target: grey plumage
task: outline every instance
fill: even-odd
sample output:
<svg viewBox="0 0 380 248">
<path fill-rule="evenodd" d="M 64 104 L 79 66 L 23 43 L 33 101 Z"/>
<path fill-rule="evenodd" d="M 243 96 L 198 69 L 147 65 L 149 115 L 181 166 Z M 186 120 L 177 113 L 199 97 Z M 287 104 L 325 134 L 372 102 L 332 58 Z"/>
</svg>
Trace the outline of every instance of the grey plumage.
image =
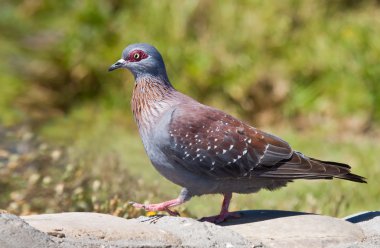
<svg viewBox="0 0 380 248">
<path fill-rule="evenodd" d="M 292 150 L 288 143 L 277 137 L 254 128 L 223 112 L 202 104 L 175 90 L 169 81 L 163 60 L 160 54 L 154 47 L 147 44 L 134 44 L 129 46 L 123 51 L 121 59 L 110 67 L 110 71 L 119 68 L 129 69 L 135 77 L 135 86 L 132 98 L 132 108 L 145 149 L 152 163 L 159 172 L 168 179 L 184 188 L 177 199 L 159 204 L 144 205 L 135 203 L 134 206 L 152 210 L 165 210 L 174 215 L 169 208 L 180 204 L 196 195 L 220 193 L 226 197 L 220 214 L 213 221 L 222 221 L 229 215 L 228 206 L 232 193 L 252 193 L 264 188 L 271 190 L 282 187 L 296 179 L 328 179 L 337 178 L 360 182 L 365 182 L 364 178 L 351 173 L 349 165 L 333 162 L 328 162 L 310 158 L 297 151 Z"/>
</svg>

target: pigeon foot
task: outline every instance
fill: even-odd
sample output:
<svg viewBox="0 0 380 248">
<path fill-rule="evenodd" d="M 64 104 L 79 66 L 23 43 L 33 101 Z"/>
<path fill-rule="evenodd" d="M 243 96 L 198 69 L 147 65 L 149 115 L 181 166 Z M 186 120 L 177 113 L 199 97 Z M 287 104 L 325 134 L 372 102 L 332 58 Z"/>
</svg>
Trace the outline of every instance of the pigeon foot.
<svg viewBox="0 0 380 248">
<path fill-rule="evenodd" d="M 143 204 L 132 202 L 131 201 L 132 206 L 139 209 L 143 209 L 147 211 L 164 211 L 168 213 L 172 216 L 179 216 L 179 214 L 178 212 L 174 210 L 171 210 L 168 208 L 173 207 L 179 205 L 183 202 L 182 201 L 178 199 L 173 199 L 175 200 L 172 200 L 156 204 Z"/>
<path fill-rule="evenodd" d="M 218 215 L 214 216 L 204 217 L 199 220 L 199 221 L 204 222 L 210 222 L 216 224 L 221 223 L 225 221 L 230 218 L 240 218 L 241 216 L 241 215 L 237 213 L 227 212 L 226 213 L 222 213 Z"/>
</svg>

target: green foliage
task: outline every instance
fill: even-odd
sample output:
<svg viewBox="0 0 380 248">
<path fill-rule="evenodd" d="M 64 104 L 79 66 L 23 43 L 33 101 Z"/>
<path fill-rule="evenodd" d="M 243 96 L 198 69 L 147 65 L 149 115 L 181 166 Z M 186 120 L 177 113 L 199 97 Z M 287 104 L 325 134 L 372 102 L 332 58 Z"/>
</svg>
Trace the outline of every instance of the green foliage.
<svg viewBox="0 0 380 248">
<path fill-rule="evenodd" d="M 0 102 L 1 109 L 9 108 L 16 101 L 18 108 L 28 112 L 26 118 L 44 120 L 68 112 L 77 105 L 87 101 L 109 101 L 111 97 L 115 108 L 125 108 L 127 104 L 122 94 L 113 95 L 120 86 L 112 81 L 132 80 L 129 74 L 114 73 L 108 74 L 106 68 L 117 59 L 121 51 L 127 44 L 135 42 L 147 42 L 157 46 L 165 58 L 170 76 L 175 86 L 201 100 L 239 113 L 247 118 L 256 113 L 268 113 L 273 116 L 284 112 L 286 117 L 328 114 L 328 118 L 349 118 L 356 114 L 368 121 L 379 120 L 379 89 L 380 67 L 378 60 L 380 53 L 380 9 L 375 1 L 361 1 L 359 5 L 349 1 L 297 1 L 289 0 L 274 3 L 270 1 L 221 1 L 216 4 L 210 1 L 60 1 L 38 0 L 34 1 L 4 1 L 0 16 L 0 31 L 5 35 L 1 42 L 0 53 L 3 58 L 1 89 L 11 83 L 15 88 L 10 90 L 9 96 Z"/>
<path fill-rule="evenodd" d="M 133 79 L 129 73 L 120 71 L 108 73 L 107 68 L 118 59 L 123 48 L 129 43 L 144 42 L 156 45 L 165 59 L 170 79 L 176 88 L 207 104 L 213 105 L 256 124 L 268 126 L 303 151 L 317 157 L 326 157 L 356 165 L 354 169 L 375 182 L 379 172 L 375 163 L 377 130 L 380 119 L 380 5 L 376 0 L 357 1 L 349 0 L 327 1 L 298 0 L 270 1 L 211 1 L 207 0 L 163 1 L 138 0 L 104 1 L 3 0 L 0 9 L 0 122 L 8 124 L 27 121 L 37 126 L 39 131 L 53 143 L 71 144 L 64 163 L 51 161 L 50 151 L 41 153 L 42 158 L 49 157 L 40 167 L 29 167 L 30 162 L 41 157 L 26 158 L 27 163 L 18 162 L 16 167 L 0 166 L 1 207 L 18 213 L 62 211 L 102 211 L 124 216 L 137 214 L 123 203 L 129 200 L 156 201 L 174 197 L 178 188 L 162 179 L 150 166 L 138 137 L 132 119 L 129 104 Z M 379 196 L 371 184 L 370 189 L 345 182 L 322 183 L 310 187 L 308 183 L 291 184 L 290 188 L 295 194 L 292 198 L 287 190 L 276 193 L 259 193 L 267 200 L 254 204 L 241 197 L 232 207 L 236 209 L 258 207 L 310 211 L 341 216 L 360 209 L 373 207 Z M 217 202 L 213 208 L 205 207 L 201 198 L 189 204 L 195 215 L 216 213 Z M 65 184 L 63 193 L 59 196 L 54 188 Z M 95 192 L 93 185 L 101 185 Z"/>
<path fill-rule="evenodd" d="M 11 213 L 24 215 L 35 213 L 43 213 L 73 211 L 90 211 L 106 213 L 124 217 L 133 217 L 139 215 L 141 211 L 132 208 L 125 199 L 133 199 L 142 201 L 151 199 L 153 194 L 157 194 L 156 190 L 150 185 L 146 185 L 131 176 L 124 165 L 120 163 L 119 155 L 110 149 L 97 150 L 97 146 L 91 146 L 91 150 L 87 144 L 85 151 L 81 150 L 82 144 L 77 144 L 74 150 L 53 147 L 42 141 L 23 125 L 12 129 L 4 129 L 0 126 L 0 135 L 1 139 L 0 146 L 0 206 Z M 152 193 L 144 198 L 139 195 L 138 188 L 143 187 Z M 92 136 L 91 142 L 95 142 L 99 136 Z"/>
</svg>

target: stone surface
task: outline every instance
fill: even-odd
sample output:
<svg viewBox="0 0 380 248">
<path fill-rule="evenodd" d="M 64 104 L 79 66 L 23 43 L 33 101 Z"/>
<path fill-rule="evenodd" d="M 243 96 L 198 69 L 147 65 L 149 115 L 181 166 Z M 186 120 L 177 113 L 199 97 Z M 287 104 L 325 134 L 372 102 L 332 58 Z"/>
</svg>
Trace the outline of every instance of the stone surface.
<svg viewBox="0 0 380 248">
<path fill-rule="evenodd" d="M 362 241 L 365 237 L 360 227 L 344 220 L 331 217 L 304 213 L 283 211 L 265 211 L 256 210 L 254 211 L 245 211 L 239 212 L 243 218 L 228 221 L 222 225 L 240 234 L 251 241 L 254 244 L 262 244 L 269 247 L 309 247 L 307 248 L 336 246 L 340 244 L 348 244 Z"/>
<path fill-rule="evenodd" d="M 230 247 L 228 248 L 237 247 L 252 247 L 251 243 L 244 238 L 239 234 L 217 225 L 206 222 L 202 222 L 189 218 L 185 218 L 166 216 L 159 216 L 155 217 L 140 217 L 132 221 L 139 223 L 144 222 L 155 226 L 155 227 L 170 233 L 174 235 L 181 240 L 181 246 L 188 247 Z"/>
<path fill-rule="evenodd" d="M 353 248 L 376 248 L 380 247 L 380 211 L 366 211 L 368 212 L 363 212 L 352 215 L 345 218 L 345 220 L 346 220 L 357 225 L 362 228 L 363 232 L 364 232 L 365 238 L 363 241 L 352 246 L 350 247 Z"/>
<path fill-rule="evenodd" d="M 71 213 L 49 214 L 19 217 L 6 213 L 0 214 L 0 247 L 12 248 L 17 247 L 45 247 L 49 248 L 98 247 L 216 247 L 305 247 L 312 248 L 317 247 L 362 248 L 367 247 L 371 248 L 380 247 L 380 212 L 367 212 L 348 217 L 344 220 L 330 217 L 304 213 L 281 211 L 240 211 L 241 219 L 231 219 L 220 225 L 200 222 L 195 219 L 165 216 L 143 217 L 128 220 L 109 215 L 94 213 Z"/>
<path fill-rule="evenodd" d="M 379 236 L 380 234 L 380 211 L 367 211 L 369 212 L 364 212 L 349 216 L 344 219 L 352 223 L 355 223 L 361 227 L 367 236 L 371 236 L 375 235 Z"/>
<path fill-rule="evenodd" d="M 4 214 L 0 214 L 0 247 L 9 248 L 17 247 L 20 248 L 34 248 L 44 247 L 48 248 L 57 247 L 54 241 L 47 234 L 37 230 L 18 217 L 7 213 L 2 213 Z"/>
<path fill-rule="evenodd" d="M 250 247 L 250 243 L 238 234 L 210 223 L 204 223 L 188 218 L 180 218 L 164 216 L 152 217 L 143 217 L 128 220 L 110 215 L 94 213 L 62 213 L 60 214 L 47 214 L 23 217 L 24 220 L 37 229 L 43 232 L 48 233 L 62 239 L 66 242 L 82 244 L 89 243 L 102 243 L 116 247 L 147 247 L 161 247 L 165 246 L 176 247 L 190 246 L 197 247 Z"/>
<path fill-rule="evenodd" d="M 110 245 L 119 246 L 129 245 L 134 246 L 146 245 L 149 246 L 166 246 L 172 244 L 179 244 L 179 240 L 169 233 L 163 232 L 148 225 L 137 225 L 132 221 L 110 215 L 94 213 L 74 213 L 49 214 L 35 215 L 21 217 L 27 222 L 36 229 L 62 239 L 71 243 L 95 243 L 100 241 Z M 152 239 L 152 233 L 154 233 L 154 239 Z"/>
</svg>

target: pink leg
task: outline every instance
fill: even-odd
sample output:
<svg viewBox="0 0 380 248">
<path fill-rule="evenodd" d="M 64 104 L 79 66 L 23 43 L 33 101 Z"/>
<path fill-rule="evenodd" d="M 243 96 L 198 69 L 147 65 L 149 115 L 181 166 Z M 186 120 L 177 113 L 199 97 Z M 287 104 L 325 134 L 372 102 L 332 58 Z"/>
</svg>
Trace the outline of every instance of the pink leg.
<svg viewBox="0 0 380 248">
<path fill-rule="evenodd" d="M 170 215 L 175 216 L 179 216 L 179 215 L 177 211 L 173 211 L 168 208 L 172 207 L 177 206 L 183 203 L 184 201 L 184 200 L 180 198 L 176 198 L 178 199 L 175 199 L 160 203 L 156 204 L 142 204 L 131 202 L 133 206 L 133 207 L 146 210 L 147 211 L 165 211 L 169 213 Z"/>
<path fill-rule="evenodd" d="M 215 216 L 205 217 L 200 220 L 214 223 L 220 223 L 224 221 L 229 217 L 238 218 L 240 217 L 240 215 L 235 213 L 230 213 L 228 210 L 230 202 L 232 197 L 232 193 L 226 193 L 225 192 L 224 197 L 220 214 Z"/>
</svg>

